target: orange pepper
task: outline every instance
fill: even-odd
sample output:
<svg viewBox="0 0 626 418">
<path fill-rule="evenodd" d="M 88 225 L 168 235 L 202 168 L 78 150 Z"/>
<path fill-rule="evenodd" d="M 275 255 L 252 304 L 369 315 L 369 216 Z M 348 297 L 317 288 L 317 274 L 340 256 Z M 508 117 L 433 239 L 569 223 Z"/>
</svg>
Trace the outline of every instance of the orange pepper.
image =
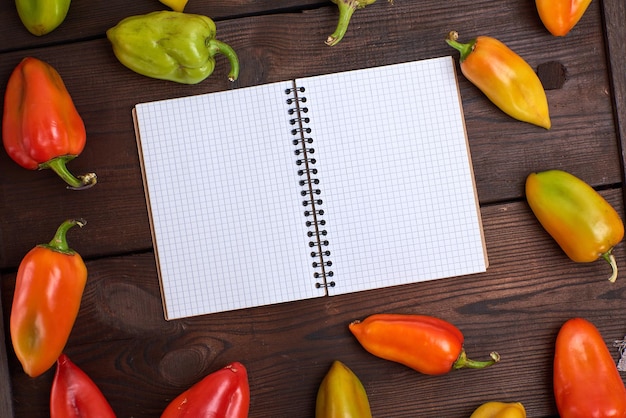
<svg viewBox="0 0 626 418">
<path fill-rule="evenodd" d="M 536 6 L 540 19 L 548 31 L 555 36 L 566 36 L 582 17 L 592 0 L 536 0 Z"/>
<path fill-rule="evenodd" d="M 439 375 L 447 373 L 455 369 L 466 368 L 481 369 L 494 364 L 501 359 L 497 352 L 490 353 L 491 359 L 486 361 L 477 361 L 468 359 L 463 348 L 464 337 L 459 329 L 447 321 L 432 316 L 404 314 L 374 314 L 361 321 L 355 321 L 349 324 L 349 329 L 363 347 L 372 354 L 381 358 L 403 364 L 421 373 L 431 375 Z"/>
<path fill-rule="evenodd" d="M 32 377 L 41 375 L 54 365 L 64 349 L 78 313 L 87 276 L 87 269 L 80 255 L 68 247 L 66 236 L 67 231 L 75 225 L 84 226 L 85 220 L 69 220 L 62 223 L 50 243 L 36 246 L 26 254 L 19 266 L 10 316 L 10 331 L 13 348 L 26 374 Z"/>
<path fill-rule="evenodd" d="M 560 417 L 565 418 L 595 418 L 610 417 L 621 418 L 626 417 L 626 390 L 622 378 L 606 345 L 600 333 L 592 323 L 582 318 L 572 318 L 563 324 L 556 338 L 553 371 L 553 383 L 555 400 Z"/>
<path fill-rule="evenodd" d="M 477 87 L 499 108 L 507 114 L 515 119 L 537 125 L 546 129 L 550 129 L 551 125 L 547 100 L 544 88 L 535 72 L 526 61 L 500 41 L 492 37 L 480 36 L 465 44 L 459 43 L 457 32 L 449 32 L 446 42 L 460 52 L 460 67 L 463 74 L 469 81 Z"/>
<path fill-rule="evenodd" d="M 26 57 L 14 68 L 7 85 L 5 95 L 2 129 L 3 144 L 8 155 L 22 167 L 32 170 L 50 168 L 57 174 L 74 190 L 89 188 L 95 184 L 97 180 L 95 173 L 89 173 L 77 178 L 70 173 L 65 165 L 81 153 L 86 143 L 86 132 L 84 124 L 58 72 L 47 63 L 32 57 Z"/>
<path fill-rule="evenodd" d="M 618 269 L 612 250 L 624 237 L 624 224 L 618 213 L 603 197 L 584 181 L 571 174 L 561 170 L 548 170 L 537 173 L 532 173 L 527 177 L 525 187 L 526 198 L 531 209 L 543 227 L 554 239 L 570 259 L 576 262 L 593 262 L 602 257 L 612 266 L 612 272 L 609 281 L 613 282 L 617 279 Z"/>
</svg>

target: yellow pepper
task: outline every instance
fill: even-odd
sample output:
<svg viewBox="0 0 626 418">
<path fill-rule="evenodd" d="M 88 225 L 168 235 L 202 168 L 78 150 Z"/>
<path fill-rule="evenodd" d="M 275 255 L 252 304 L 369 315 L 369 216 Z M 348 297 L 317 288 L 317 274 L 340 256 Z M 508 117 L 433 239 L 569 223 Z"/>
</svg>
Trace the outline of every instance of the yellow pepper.
<svg viewBox="0 0 626 418">
<path fill-rule="evenodd" d="M 465 44 L 458 42 L 458 32 L 449 32 L 446 42 L 460 52 L 460 65 L 463 75 L 473 84 L 477 87 L 500 109 L 513 118 L 545 128 L 550 130 L 551 124 L 547 100 L 544 88 L 536 73 L 525 60 L 497 39 L 485 36 L 480 36 Z"/>
<path fill-rule="evenodd" d="M 611 250 L 623 239 L 624 233 L 623 221 L 615 210 L 603 197 L 584 181 L 569 173 L 559 170 L 549 170 L 537 173 L 531 173 L 526 180 L 526 197 L 530 207 L 545 230 L 553 237 L 569 258 L 576 262 L 593 262 L 601 257 L 611 264 L 613 272 L 608 281 L 615 282 L 618 273 L 615 259 Z"/>
<path fill-rule="evenodd" d="M 522 404 L 518 402 L 516 403 L 492 402 L 487 402 L 476 409 L 469 418 L 526 418 L 526 413 Z"/>
<path fill-rule="evenodd" d="M 334 361 L 331 367 L 324 378 L 318 390 L 315 415 L 316 418 L 372 418 L 369 402 L 364 387 L 358 378 L 349 368 L 339 361 Z"/>
</svg>

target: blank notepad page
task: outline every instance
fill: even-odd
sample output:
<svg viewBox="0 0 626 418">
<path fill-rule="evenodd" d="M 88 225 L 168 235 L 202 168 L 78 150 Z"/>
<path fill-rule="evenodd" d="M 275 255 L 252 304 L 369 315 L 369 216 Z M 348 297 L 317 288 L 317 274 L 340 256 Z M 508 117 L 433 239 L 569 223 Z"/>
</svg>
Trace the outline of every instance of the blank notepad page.
<svg viewBox="0 0 626 418">
<path fill-rule="evenodd" d="M 146 183 L 166 316 L 170 319 L 318 296 L 320 292 L 306 279 L 311 276 L 306 235 L 297 180 L 294 154 L 284 94 L 279 93 L 292 83 L 279 83 L 221 93 L 136 105 Z"/>
<path fill-rule="evenodd" d="M 297 83 L 305 86 L 317 161 L 325 202 L 329 246 L 333 268 L 335 286 L 328 289 L 331 295 L 394 285 L 481 272 L 487 268 L 480 217 L 456 78 L 452 58 L 441 58 L 310 78 Z"/>
</svg>

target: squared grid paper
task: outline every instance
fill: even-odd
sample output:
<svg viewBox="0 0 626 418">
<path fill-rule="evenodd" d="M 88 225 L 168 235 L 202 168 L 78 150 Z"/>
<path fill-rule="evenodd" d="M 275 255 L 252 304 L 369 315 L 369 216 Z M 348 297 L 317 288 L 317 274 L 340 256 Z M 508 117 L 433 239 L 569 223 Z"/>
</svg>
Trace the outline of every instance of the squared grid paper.
<svg viewBox="0 0 626 418">
<path fill-rule="evenodd" d="M 306 93 L 323 191 L 335 287 L 329 289 L 332 295 L 407 283 L 482 272 L 488 267 L 478 205 L 456 78 L 451 56 L 429 60 L 309 78 L 297 82 L 307 87 Z"/>
<path fill-rule="evenodd" d="M 303 212 L 298 182 L 284 88 L 292 86 L 289 82 L 137 105 L 136 110 L 143 156 L 143 166 L 151 212 L 151 218 L 167 319 L 171 319 L 319 296 L 319 290 L 307 283 L 311 274 Z"/>
<path fill-rule="evenodd" d="M 434 59 L 300 79 L 295 81 L 299 87 L 304 87 L 312 138 L 321 195 L 327 238 L 335 286 L 328 289 L 331 295 L 486 271 L 487 262 L 479 210 L 452 57 Z M 292 135 L 285 90 L 292 87 L 292 81 L 136 105 L 138 139 L 166 316 L 171 319 L 315 297 L 324 294 L 316 288 L 305 218 Z"/>
</svg>

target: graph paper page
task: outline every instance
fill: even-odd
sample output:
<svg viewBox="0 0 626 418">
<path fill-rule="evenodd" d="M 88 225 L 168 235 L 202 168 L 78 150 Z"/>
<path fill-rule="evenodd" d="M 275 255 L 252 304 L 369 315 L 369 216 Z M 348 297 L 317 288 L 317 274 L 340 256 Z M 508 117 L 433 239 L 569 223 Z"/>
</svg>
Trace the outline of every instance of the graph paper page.
<svg viewBox="0 0 626 418">
<path fill-rule="evenodd" d="M 142 104 L 136 106 L 145 181 L 166 316 L 171 319 L 319 296 L 324 293 L 314 287 L 298 180 L 284 90 L 293 84 L 288 82 L 217 93 Z"/>
<path fill-rule="evenodd" d="M 486 271 L 487 263 L 481 224 L 456 77 L 451 56 L 428 60 L 297 80 L 297 84 L 305 87 L 311 127 L 324 202 L 328 245 L 332 267 L 334 287 L 329 288 L 331 295 Z"/>
</svg>

